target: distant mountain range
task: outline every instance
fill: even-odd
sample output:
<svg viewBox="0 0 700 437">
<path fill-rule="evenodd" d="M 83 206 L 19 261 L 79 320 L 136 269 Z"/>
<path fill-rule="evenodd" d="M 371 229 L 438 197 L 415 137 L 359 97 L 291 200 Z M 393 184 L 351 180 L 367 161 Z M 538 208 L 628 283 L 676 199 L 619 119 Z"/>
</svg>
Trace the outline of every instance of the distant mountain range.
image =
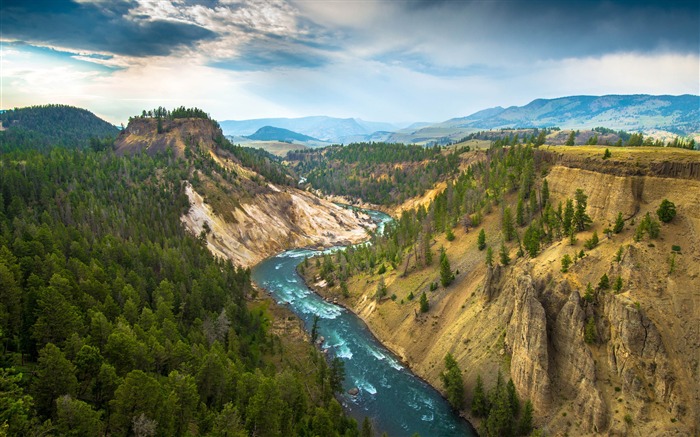
<svg viewBox="0 0 700 437">
<path fill-rule="evenodd" d="M 245 138 L 256 141 L 269 141 L 292 142 L 298 141 L 299 142 L 319 142 L 319 140 L 310 136 L 306 135 L 286 129 L 270 126 L 263 126 L 251 135 L 245 136 Z"/>
<path fill-rule="evenodd" d="M 633 95 L 607 95 L 603 96 L 572 96 L 553 99 L 537 99 L 524 106 L 495 107 L 482 110 L 465 117 L 454 118 L 440 123 L 415 123 L 403 129 L 390 123 L 369 122 L 352 118 L 344 119 L 322 116 L 298 118 L 276 118 L 234 121 L 224 121 L 220 123 L 226 135 L 241 136 L 250 135 L 262 127 L 269 126 L 286 129 L 327 142 L 344 143 L 367 141 L 381 141 L 425 144 L 435 142 L 455 141 L 470 133 L 483 130 L 525 127 L 553 127 L 581 129 L 588 129 L 601 126 L 617 130 L 650 132 L 659 131 L 680 135 L 700 134 L 700 96 L 692 95 L 671 96 Z"/>
<path fill-rule="evenodd" d="M 363 141 L 365 137 L 379 131 L 385 131 L 392 132 L 397 130 L 401 127 L 390 123 L 368 121 L 352 118 L 338 118 L 323 116 L 312 116 L 299 118 L 271 118 L 244 120 L 226 120 L 218 122 L 226 136 L 249 136 L 255 133 L 258 129 L 267 126 L 285 129 L 311 137 L 325 142 L 344 143 L 355 141 Z"/>
</svg>

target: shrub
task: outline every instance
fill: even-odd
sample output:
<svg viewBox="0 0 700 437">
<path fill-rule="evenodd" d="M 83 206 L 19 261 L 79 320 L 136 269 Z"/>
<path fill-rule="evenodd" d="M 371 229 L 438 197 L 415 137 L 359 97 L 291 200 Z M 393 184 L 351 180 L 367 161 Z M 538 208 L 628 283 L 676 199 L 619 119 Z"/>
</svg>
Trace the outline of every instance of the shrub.
<svg viewBox="0 0 700 437">
<path fill-rule="evenodd" d="M 657 211 L 657 215 L 662 222 L 667 223 L 671 221 L 676 215 L 675 204 L 667 199 L 664 199 L 661 203 Z"/>
<path fill-rule="evenodd" d="M 590 317 L 587 322 L 585 327 L 584 334 L 584 341 L 589 344 L 594 344 L 597 340 L 597 334 L 595 321 L 595 317 Z"/>
<path fill-rule="evenodd" d="M 567 254 L 565 254 L 561 262 L 562 266 L 561 271 L 564 273 L 568 272 L 568 269 L 572 263 L 571 257 Z"/>
</svg>

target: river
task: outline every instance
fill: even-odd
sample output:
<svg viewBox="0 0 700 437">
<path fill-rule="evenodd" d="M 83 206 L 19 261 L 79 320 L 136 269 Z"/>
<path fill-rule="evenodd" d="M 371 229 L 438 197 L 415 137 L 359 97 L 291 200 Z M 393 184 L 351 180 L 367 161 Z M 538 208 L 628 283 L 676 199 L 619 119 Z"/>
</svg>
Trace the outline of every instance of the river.
<svg viewBox="0 0 700 437">
<path fill-rule="evenodd" d="M 344 361 L 346 375 L 343 392 L 339 398 L 347 413 L 361 422 L 366 416 L 372 419 L 376 436 L 386 431 L 389 436 L 412 436 L 415 432 L 424 437 L 473 436 L 471 429 L 465 421 L 452 412 L 448 404 L 435 389 L 411 373 L 392 353 L 379 343 L 366 326 L 356 315 L 340 306 L 327 302 L 308 288 L 295 269 L 305 256 L 311 257 L 322 252 L 305 249 L 296 249 L 284 252 L 261 262 L 252 269 L 252 278 L 255 283 L 267 290 L 278 303 L 287 305 L 304 322 L 307 332 L 311 330 L 314 315 L 319 315 L 318 332 L 325 340 L 322 346 Z M 366 211 L 379 225 L 380 229 L 391 219 L 388 215 L 374 211 Z M 346 392 L 355 386 L 360 390 L 356 397 Z"/>
</svg>

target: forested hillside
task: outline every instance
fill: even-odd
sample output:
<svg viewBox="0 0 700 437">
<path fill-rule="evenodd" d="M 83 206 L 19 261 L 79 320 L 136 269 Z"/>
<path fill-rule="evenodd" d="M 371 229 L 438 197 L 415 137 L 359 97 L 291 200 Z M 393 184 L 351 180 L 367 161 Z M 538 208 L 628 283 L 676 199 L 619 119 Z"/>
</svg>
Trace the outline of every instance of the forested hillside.
<svg viewBox="0 0 700 437">
<path fill-rule="evenodd" d="M 433 187 L 435 183 L 455 174 L 460 164 L 459 154 L 467 150 L 444 151 L 440 147 L 426 148 L 421 146 L 390 143 L 356 143 L 345 146 L 335 146 L 314 150 L 301 150 L 288 153 L 287 158 L 297 173 L 305 177 L 312 186 L 328 194 L 354 197 L 370 203 L 381 205 L 396 205 L 409 198 L 420 195 L 428 189 Z"/>
<path fill-rule="evenodd" d="M 56 145 L 68 147 L 91 147 L 97 149 L 103 148 L 105 143 L 104 139 L 114 138 L 120 132 L 115 126 L 99 118 L 87 110 L 65 105 L 43 105 L 10 110 L 3 112 L 0 117 L 4 131 L 0 131 L 0 151 L 6 151 L 14 147 L 38 149 Z"/>
<path fill-rule="evenodd" d="M 679 304 L 693 299 L 696 291 L 698 241 L 696 237 L 700 214 L 695 193 L 700 186 L 696 152 L 681 148 L 513 145 L 505 147 L 499 138 L 482 158 L 451 179 L 429 205 L 407 210 L 369 245 L 353 247 L 300 264 L 299 270 L 316 291 L 349 307 L 367 322 L 374 334 L 410 364 L 413 370 L 443 391 L 454 407 L 466 413 L 484 436 L 528 435 L 531 427 L 546 427 L 552 434 L 591 435 L 607 431 L 622 435 L 636 430 L 645 435 L 660 435 L 673 430 L 692 433 L 697 429 L 698 409 L 693 401 L 696 361 L 684 358 L 697 355 L 698 345 L 694 309 Z"/>
<path fill-rule="evenodd" d="M 179 219 L 190 208 L 183 181 L 190 176 L 194 163 L 204 175 L 213 165 L 196 154 L 184 161 L 167 154 L 117 156 L 110 150 L 101 151 L 53 148 L 42 151 L 24 150 L 24 144 L 5 144 L 6 151 L 0 158 L 0 339 L 2 346 L 0 381 L 0 435 L 213 435 L 357 435 L 357 423 L 345 417 L 332 395 L 342 370 L 329 371 L 323 358 L 308 344 L 283 340 L 269 330 L 273 322 L 266 301 L 254 300 L 248 271 L 211 255 L 203 240 L 185 231 Z"/>
</svg>

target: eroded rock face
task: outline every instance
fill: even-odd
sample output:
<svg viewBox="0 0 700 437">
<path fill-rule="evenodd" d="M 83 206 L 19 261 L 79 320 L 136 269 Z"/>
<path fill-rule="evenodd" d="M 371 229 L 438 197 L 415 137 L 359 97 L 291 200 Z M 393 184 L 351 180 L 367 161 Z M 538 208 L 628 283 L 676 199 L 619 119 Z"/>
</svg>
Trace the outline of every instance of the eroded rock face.
<svg viewBox="0 0 700 437">
<path fill-rule="evenodd" d="M 192 207 L 181 219 L 186 228 L 195 235 L 201 235 L 206 223 L 211 232 L 206 236 L 208 249 L 217 256 L 232 260 L 235 264 L 245 267 L 249 267 L 267 257 L 283 250 L 295 247 L 327 247 L 359 243 L 367 238 L 367 232 L 376 228 L 369 216 L 352 211 L 318 198 L 312 194 L 288 187 L 275 187 L 270 193 L 257 195 L 253 201 L 242 204 L 240 208 L 229 212 L 224 216 L 217 215 L 198 193 L 188 184 L 185 189 Z"/>
<path fill-rule="evenodd" d="M 507 330 L 505 341 L 512 355 L 511 362 L 511 377 L 520 396 L 531 399 L 536 411 L 547 411 L 551 403 L 550 378 L 548 372 L 547 328 L 544 308 L 538 300 L 531 276 L 523 273 L 518 277 L 517 282 L 511 294 L 515 299 L 514 309 Z"/>
<path fill-rule="evenodd" d="M 483 290 L 484 296 L 486 301 L 490 301 L 494 299 L 497 295 L 500 290 L 501 266 L 496 265 L 494 266 L 488 266 L 484 283 Z"/>
<path fill-rule="evenodd" d="M 581 421 L 581 428 L 587 432 L 600 432 L 606 428 L 608 421 L 607 408 L 603 399 L 595 384 L 597 379 L 595 365 L 591 352 L 583 340 L 585 319 L 580 297 L 578 291 L 573 291 L 559 313 L 553 328 L 552 341 L 553 347 L 556 352 L 554 356 L 554 370 L 561 393 L 565 398 L 574 399 L 574 409 L 580 414 L 576 417 Z"/>
<path fill-rule="evenodd" d="M 605 300 L 605 316 L 610 325 L 608 349 L 608 359 L 610 367 L 621 379 L 624 390 L 632 392 L 637 396 L 648 401 L 654 400 L 669 407 L 669 411 L 678 415 L 684 415 L 683 406 L 679 404 L 679 396 L 676 389 L 675 378 L 672 372 L 666 350 L 658 330 L 653 322 L 634 304 L 624 297 L 616 295 L 608 295 Z"/>
</svg>

